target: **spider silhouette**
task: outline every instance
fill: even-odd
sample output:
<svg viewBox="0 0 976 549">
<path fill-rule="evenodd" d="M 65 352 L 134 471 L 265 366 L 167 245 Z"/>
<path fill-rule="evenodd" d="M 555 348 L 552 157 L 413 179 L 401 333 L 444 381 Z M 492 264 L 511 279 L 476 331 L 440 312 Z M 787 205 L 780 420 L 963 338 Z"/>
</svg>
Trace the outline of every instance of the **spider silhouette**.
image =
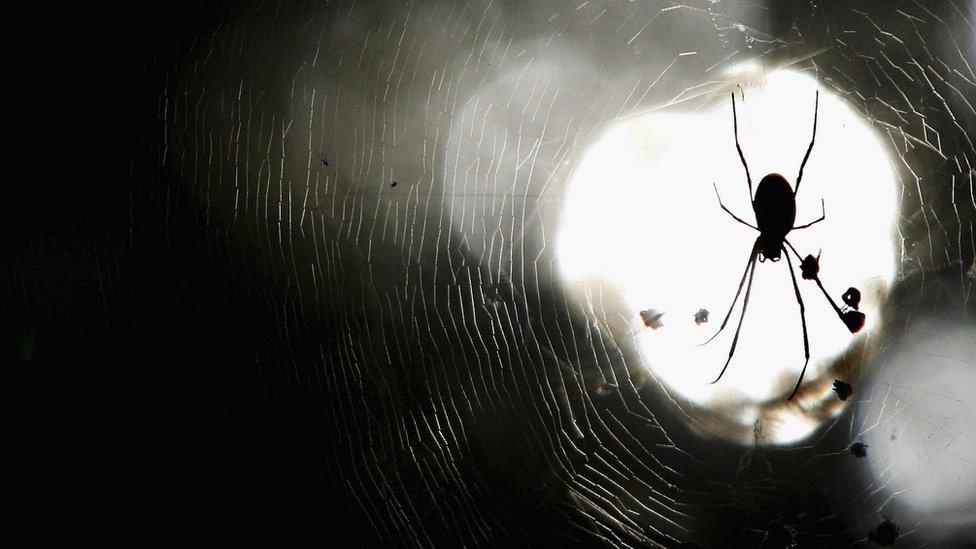
<svg viewBox="0 0 976 549">
<path fill-rule="evenodd" d="M 791 231 L 808 228 L 825 219 L 825 206 L 822 199 L 822 214 L 820 218 L 802 225 L 794 226 L 796 210 L 796 196 L 801 182 L 804 169 L 815 143 L 819 94 L 818 90 L 816 94 L 812 138 L 801 164 L 794 189 L 781 174 L 771 173 L 762 178 L 754 195 L 750 172 L 738 139 L 736 106 L 734 91 L 732 99 L 735 145 L 746 174 L 750 197 L 757 225 L 746 222 L 724 206 L 717 189 L 713 183 L 720 207 L 737 221 L 759 232 L 751 251 L 734 300 L 718 331 L 704 345 L 713 340 L 726 326 L 748 276 L 749 280 L 743 302 L 742 310 L 727 361 L 713 384 L 719 381 L 728 367 L 736 348 L 750 295 L 757 257 L 761 263 L 768 259 L 775 263 L 785 254 L 796 298 L 799 305 L 804 344 L 805 362 L 795 386 L 787 400 L 792 400 L 801 385 L 810 357 L 804 305 L 786 246 L 795 254 L 800 263 L 803 278 L 815 280 L 838 315 L 853 334 L 863 326 L 864 315 L 856 311 L 842 311 L 831 298 L 818 277 L 819 267 L 819 255 L 815 259 L 811 254 L 803 259 L 786 237 Z"/>
</svg>

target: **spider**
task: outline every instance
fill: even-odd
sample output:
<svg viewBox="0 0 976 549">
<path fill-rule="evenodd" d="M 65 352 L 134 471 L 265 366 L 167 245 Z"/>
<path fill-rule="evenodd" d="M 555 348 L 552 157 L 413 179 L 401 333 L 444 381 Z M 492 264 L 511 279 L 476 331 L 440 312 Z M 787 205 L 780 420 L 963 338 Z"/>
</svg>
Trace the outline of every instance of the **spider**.
<svg viewBox="0 0 976 549">
<path fill-rule="evenodd" d="M 750 197 L 757 225 L 749 223 L 736 215 L 724 205 L 717 189 L 713 183 L 720 207 L 737 221 L 759 232 L 751 251 L 735 297 L 718 331 L 702 345 L 709 343 L 725 328 L 743 288 L 747 275 L 749 279 L 743 302 L 742 310 L 727 361 L 713 384 L 719 381 L 728 367 L 735 351 L 750 296 L 757 256 L 761 263 L 768 259 L 775 263 L 784 253 L 787 262 L 800 312 L 804 344 L 805 362 L 795 386 L 787 400 L 792 400 L 801 385 L 810 357 L 804 305 L 789 254 L 784 245 L 788 246 L 800 262 L 803 278 L 815 280 L 838 315 L 853 334 L 863 326 L 864 315 L 856 311 L 842 311 L 832 299 L 818 278 L 819 259 L 809 255 L 803 259 L 786 237 L 791 231 L 808 228 L 825 219 L 825 205 L 821 199 L 822 215 L 814 221 L 794 227 L 796 208 L 796 197 L 802 178 L 804 168 L 809 158 L 815 142 L 820 91 L 816 91 L 812 138 L 801 164 L 794 189 L 779 173 L 771 173 L 762 178 L 754 195 L 750 172 L 738 139 L 735 93 L 732 93 L 732 102 L 735 144 L 746 175 Z"/>
</svg>

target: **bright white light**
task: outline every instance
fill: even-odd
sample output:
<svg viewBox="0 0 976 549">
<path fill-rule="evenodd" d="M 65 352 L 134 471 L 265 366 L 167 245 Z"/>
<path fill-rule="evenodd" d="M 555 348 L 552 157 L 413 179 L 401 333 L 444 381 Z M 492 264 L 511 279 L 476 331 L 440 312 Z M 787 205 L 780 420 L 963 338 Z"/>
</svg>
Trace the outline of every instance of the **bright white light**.
<svg viewBox="0 0 976 549">
<path fill-rule="evenodd" d="M 758 263 L 751 298 L 735 355 L 721 382 L 710 385 L 725 362 L 736 326 L 742 298 L 723 334 L 704 347 L 696 346 L 716 332 L 731 303 L 757 233 L 735 221 L 720 209 L 711 184 L 716 184 L 727 207 L 747 221 L 755 223 L 743 169 L 734 146 L 731 99 L 726 99 L 708 110 L 692 114 L 651 113 L 617 122 L 592 146 L 572 178 L 557 246 L 561 271 L 568 283 L 582 289 L 599 283 L 621 294 L 627 310 L 605 312 L 630 318 L 646 366 L 673 392 L 696 404 L 734 409 L 772 399 L 785 400 L 803 364 L 803 342 L 799 313 L 786 261 Z M 896 185 L 883 148 L 861 116 L 830 92 L 821 88 L 817 137 L 797 198 L 797 225 L 811 221 L 820 216 L 820 198 L 826 201 L 826 221 L 788 236 L 802 255 L 822 250 L 820 278 L 836 301 L 849 286 L 860 288 L 867 324 L 859 339 L 877 327 L 879 298 L 894 276 L 894 221 L 896 213 Z M 767 75 L 760 88 L 747 88 L 738 103 L 739 137 L 756 187 L 763 176 L 776 171 L 793 184 L 811 137 L 817 82 L 797 72 L 781 71 Z M 805 303 L 811 355 L 804 385 L 827 389 L 815 383 L 830 364 L 855 341 L 812 281 L 801 280 L 795 256 L 794 267 Z M 774 441 L 795 441 L 809 434 L 820 422 L 779 416 Z M 646 307 L 665 312 L 662 329 L 644 329 L 638 315 Z M 700 307 L 710 311 L 709 322 L 698 327 L 693 319 Z"/>
</svg>

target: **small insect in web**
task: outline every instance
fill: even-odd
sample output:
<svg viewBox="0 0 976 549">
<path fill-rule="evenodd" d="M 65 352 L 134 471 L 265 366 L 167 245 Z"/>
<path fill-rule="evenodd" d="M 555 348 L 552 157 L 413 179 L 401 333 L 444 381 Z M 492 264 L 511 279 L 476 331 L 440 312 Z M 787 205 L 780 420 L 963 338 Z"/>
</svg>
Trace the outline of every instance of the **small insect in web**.
<svg viewBox="0 0 976 549">
<path fill-rule="evenodd" d="M 841 380 L 835 379 L 833 383 L 833 390 L 837 395 L 840 400 L 844 401 L 852 395 L 853 391 L 852 385 L 846 382 Z"/>
<path fill-rule="evenodd" d="M 694 320 L 697 326 L 708 322 L 709 314 L 709 310 L 702 308 L 697 311 L 694 317 Z"/>
<path fill-rule="evenodd" d="M 860 442 L 856 442 L 849 447 L 849 452 L 854 456 L 858 458 L 863 458 L 867 456 L 867 449 L 869 445 Z"/>
<path fill-rule="evenodd" d="M 894 544 L 899 535 L 900 528 L 897 524 L 886 517 L 885 516 L 880 524 L 873 530 L 868 533 L 868 539 L 882 546 L 889 546 Z"/>
<path fill-rule="evenodd" d="M 791 231 L 808 228 L 825 219 L 825 206 L 822 199 L 822 214 L 820 218 L 805 224 L 794 226 L 796 210 L 796 197 L 802 178 L 804 168 L 815 144 L 820 91 L 816 92 L 812 138 L 800 166 L 795 187 L 791 189 L 790 185 L 782 175 L 775 173 L 768 174 L 761 180 L 754 195 L 750 172 L 738 139 L 737 120 L 734 91 L 732 97 L 734 136 L 737 151 L 745 171 L 750 198 L 756 219 L 756 225 L 747 222 L 725 207 L 718 192 L 717 187 L 713 184 L 721 208 L 738 222 L 761 233 L 755 241 L 731 306 L 718 331 L 702 345 L 709 343 L 726 327 L 748 276 L 749 281 L 745 293 L 740 317 L 726 363 L 713 383 L 718 382 L 728 367 L 735 351 L 750 297 L 757 257 L 761 263 L 768 260 L 775 262 L 785 255 L 800 313 L 804 344 L 805 362 L 794 388 L 787 400 L 792 400 L 801 386 L 810 356 L 804 305 L 789 254 L 791 250 L 800 262 L 801 274 L 804 279 L 815 280 L 836 313 L 852 333 L 859 331 L 864 323 L 864 315 L 854 308 L 844 312 L 839 308 L 824 287 L 819 278 L 819 255 L 815 258 L 809 254 L 803 259 L 786 237 Z"/>
<path fill-rule="evenodd" d="M 663 312 L 659 312 L 654 309 L 641 310 L 639 314 L 645 326 L 655 330 L 660 329 L 663 325 L 662 318 L 664 314 Z"/>
</svg>

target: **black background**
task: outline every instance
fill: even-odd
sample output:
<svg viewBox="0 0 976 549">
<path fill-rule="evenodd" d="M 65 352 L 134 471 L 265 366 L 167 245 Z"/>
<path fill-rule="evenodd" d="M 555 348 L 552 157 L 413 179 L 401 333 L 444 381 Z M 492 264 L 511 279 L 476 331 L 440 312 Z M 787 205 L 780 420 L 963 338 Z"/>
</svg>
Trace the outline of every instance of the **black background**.
<svg viewBox="0 0 976 549">
<path fill-rule="evenodd" d="M 62 67 L 55 99 L 71 104 L 57 124 L 57 145 L 42 152 L 36 176 L 11 186 L 2 237 L 3 260 L 0 276 L 3 351 L 13 395 L 26 400 L 14 421 L 28 432 L 28 508 L 39 508 L 68 530 L 147 539 L 207 534 L 218 539 L 268 533 L 278 536 L 310 535 L 322 543 L 351 536 L 358 543 L 378 543 L 397 537 L 375 524 L 385 522 L 338 493 L 343 480 L 332 473 L 349 465 L 335 447 L 346 443 L 324 412 L 332 395 L 288 381 L 287 372 L 315 352 L 301 347 L 304 341 L 334 337 L 326 320 L 283 337 L 280 330 L 300 323 L 282 320 L 273 296 L 285 290 L 261 256 L 244 249 L 232 230 L 213 240 L 210 215 L 174 172 L 152 169 L 165 151 L 159 119 L 159 98 L 174 67 L 195 56 L 234 8 L 230 3 L 184 3 L 128 7 L 117 13 L 83 13 L 60 29 L 71 54 Z M 599 543 L 579 532 L 559 503 L 538 492 L 548 479 L 537 450 L 511 448 L 515 426 L 487 427 L 471 441 L 471 476 L 483 484 L 475 501 L 505 524 L 495 544 Z M 833 517 L 808 528 L 804 544 L 846 546 L 858 540 L 833 497 L 801 490 L 778 495 L 782 504 L 715 508 L 704 513 L 694 540 L 712 546 L 732 531 L 768 526 L 770 532 L 800 508 L 813 517 Z M 958 269 L 931 267 L 926 300 L 913 301 L 913 306 L 957 315 Z M 771 20 L 773 36 L 794 24 L 806 3 L 785 3 Z M 429 516 L 431 541 L 449 545 L 468 538 Z M 718 442 L 712 448 L 689 437 L 684 448 L 695 455 L 721 454 L 730 448 Z M 510 423 L 518 410 L 495 411 L 498 424 Z M 255 357 L 255 339 L 277 352 Z M 763 539 L 742 534 L 737 542 L 759 545 Z M 844 479 L 838 479 L 832 493 L 842 492 Z M 901 282 L 911 289 L 918 276 Z"/>
</svg>

